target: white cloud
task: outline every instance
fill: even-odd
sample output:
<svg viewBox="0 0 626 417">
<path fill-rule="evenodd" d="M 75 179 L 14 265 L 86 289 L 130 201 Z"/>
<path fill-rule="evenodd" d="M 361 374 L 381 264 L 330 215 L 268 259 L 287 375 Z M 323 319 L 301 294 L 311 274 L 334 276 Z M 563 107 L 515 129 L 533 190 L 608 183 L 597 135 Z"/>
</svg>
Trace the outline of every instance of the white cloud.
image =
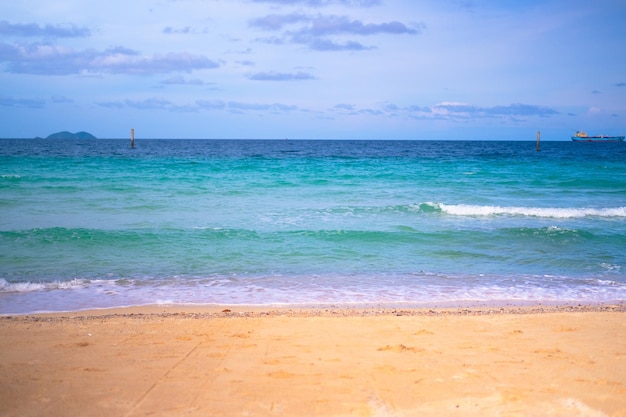
<svg viewBox="0 0 626 417">
<path fill-rule="evenodd" d="M 312 80 L 316 78 L 310 74 L 304 72 L 290 73 L 282 73 L 271 71 L 269 72 L 260 72 L 252 74 L 249 77 L 250 80 L 261 81 L 295 81 Z"/>
<path fill-rule="evenodd" d="M 11 23 L 3 19 L 0 23 L 0 36 L 9 37 L 35 37 L 58 38 L 87 37 L 91 35 L 91 30 L 86 27 L 80 27 L 73 25 L 53 25 L 49 24 L 42 26 L 38 24 L 34 23 L 23 24 L 19 23 Z"/>
<path fill-rule="evenodd" d="M 8 72 L 15 73 L 47 75 L 65 75 L 85 73 L 120 73 L 140 75 L 176 72 L 189 72 L 196 69 L 207 69 L 218 68 L 220 64 L 202 55 L 183 52 L 160 54 L 149 56 L 142 56 L 137 52 L 126 48 L 118 47 L 100 51 L 91 49 L 77 50 L 68 47 L 44 43 L 18 44 L 2 43 L 0 47 L 0 62 L 4 62 Z"/>
<path fill-rule="evenodd" d="M 267 38 L 259 38 L 259 40 L 272 44 L 278 45 L 292 43 L 308 45 L 310 49 L 318 51 L 340 51 L 344 50 L 359 51 L 375 49 L 375 46 L 367 46 L 357 41 L 350 39 L 339 40 L 332 37 L 343 36 L 400 35 L 415 35 L 421 33 L 425 25 L 421 23 L 417 23 L 410 26 L 398 21 L 390 21 L 379 23 L 365 23 L 360 20 L 338 15 L 308 15 L 300 13 L 282 14 L 270 14 L 260 18 L 253 19 L 248 23 L 251 27 L 269 31 L 279 31 L 295 25 L 299 26 L 284 31 L 281 35 Z"/>
<path fill-rule="evenodd" d="M 40 99 L 26 98 L 18 98 L 14 97 L 0 96 L 0 106 L 21 108 L 40 109 L 45 107 L 45 101 Z"/>
</svg>

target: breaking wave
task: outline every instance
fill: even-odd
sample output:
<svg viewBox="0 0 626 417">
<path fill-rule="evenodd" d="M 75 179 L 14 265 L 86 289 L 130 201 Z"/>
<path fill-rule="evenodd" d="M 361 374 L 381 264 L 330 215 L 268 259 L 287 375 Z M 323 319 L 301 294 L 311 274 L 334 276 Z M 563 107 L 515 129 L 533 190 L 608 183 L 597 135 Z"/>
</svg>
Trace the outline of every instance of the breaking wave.
<svg viewBox="0 0 626 417">
<path fill-rule="evenodd" d="M 24 282 L 10 282 L 0 277 L 0 293 L 24 293 L 40 291 L 75 289 L 84 288 L 91 282 L 83 279 L 74 279 L 67 281 L 39 282 L 34 282 L 30 281 Z"/>
<path fill-rule="evenodd" d="M 596 217 L 606 218 L 621 217 L 626 217 L 626 206 L 611 208 L 591 208 L 587 207 L 575 208 L 538 207 L 475 205 L 457 204 L 459 205 L 439 203 L 427 202 L 419 204 L 420 212 L 441 212 L 447 214 L 461 216 L 494 216 L 503 215 L 554 218 L 573 218 Z"/>
</svg>

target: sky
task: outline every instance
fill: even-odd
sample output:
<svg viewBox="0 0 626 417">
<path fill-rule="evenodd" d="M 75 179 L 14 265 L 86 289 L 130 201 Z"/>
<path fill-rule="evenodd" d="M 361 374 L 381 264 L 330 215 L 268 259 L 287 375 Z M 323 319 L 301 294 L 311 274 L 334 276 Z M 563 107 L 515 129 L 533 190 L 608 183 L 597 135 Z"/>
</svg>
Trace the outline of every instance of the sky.
<svg viewBox="0 0 626 417">
<path fill-rule="evenodd" d="M 30 138 L 62 131 L 86 131 L 100 138 L 128 138 L 133 127 L 136 138 L 196 138 L 329 139 L 534 140 L 539 130 L 543 140 L 567 140 L 579 129 L 591 134 L 626 135 L 626 2 L 622 0 L 297 0 L 54 0 L 24 0 L 0 2 L 0 138 Z"/>
</svg>

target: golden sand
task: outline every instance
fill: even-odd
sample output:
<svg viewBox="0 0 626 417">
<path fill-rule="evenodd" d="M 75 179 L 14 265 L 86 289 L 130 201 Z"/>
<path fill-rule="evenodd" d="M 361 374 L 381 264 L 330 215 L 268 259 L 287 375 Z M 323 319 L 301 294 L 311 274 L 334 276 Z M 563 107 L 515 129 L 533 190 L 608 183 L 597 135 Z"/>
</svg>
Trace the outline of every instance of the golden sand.
<svg viewBox="0 0 626 417">
<path fill-rule="evenodd" d="M 453 416 L 626 416 L 626 308 L 619 306 L 548 308 L 413 310 L 375 309 L 256 309 L 241 307 L 204 308 L 154 307 L 0 318 L 0 416 Z"/>
</svg>

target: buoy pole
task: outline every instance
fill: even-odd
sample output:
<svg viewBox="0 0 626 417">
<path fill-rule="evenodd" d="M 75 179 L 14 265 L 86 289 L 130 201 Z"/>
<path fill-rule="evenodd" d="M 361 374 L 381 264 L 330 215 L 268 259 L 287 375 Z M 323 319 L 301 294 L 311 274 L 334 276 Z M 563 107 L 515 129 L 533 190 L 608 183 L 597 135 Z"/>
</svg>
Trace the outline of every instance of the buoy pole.
<svg viewBox="0 0 626 417">
<path fill-rule="evenodd" d="M 134 130 L 132 127 L 130 131 L 131 139 L 131 149 L 134 149 Z"/>
<path fill-rule="evenodd" d="M 540 131 L 537 131 L 536 140 L 536 151 L 540 151 L 540 135 L 541 137 Z"/>
</svg>

